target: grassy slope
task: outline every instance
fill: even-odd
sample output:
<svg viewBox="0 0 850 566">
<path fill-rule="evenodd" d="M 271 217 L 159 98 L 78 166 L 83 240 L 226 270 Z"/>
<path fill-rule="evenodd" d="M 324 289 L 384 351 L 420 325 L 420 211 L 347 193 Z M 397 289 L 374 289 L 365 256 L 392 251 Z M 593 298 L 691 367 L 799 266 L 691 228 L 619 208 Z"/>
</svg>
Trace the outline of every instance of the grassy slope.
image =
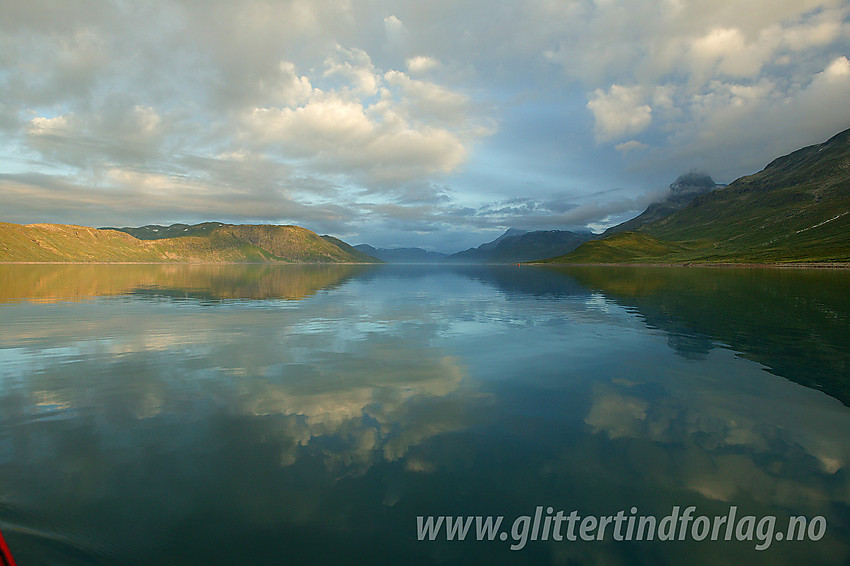
<svg viewBox="0 0 850 566">
<path fill-rule="evenodd" d="M 23 226 L 15 224 L 0 223 L 0 261 L 31 261 L 36 262 L 59 261 L 161 261 L 165 258 L 158 257 L 155 251 L 129 235 L 119 232 L 72 225 L 36 224 Z"/>
<path fill-rule="evenodd" d="M 208 226 L 198 235 L 150 240 L 141 240 L 121 231 L 78 226 L 49 224 L 21 225 L 0 223 L 0 261 L 13 262 L 197 262 L 271 262 L 312 263 L 355 263 L 363 261 L 306 229 L 295 226 L 237 225 Z"/>
<path fill-rule="evenodd" d="M 738 179 L 727 187 L 698 197 L 686 208 L 663 219 L 640 228 L 634 232 L 621 233 L 605 239 L 586 243 L 570 254 L 546 261 L 560 263 L 656 262 L 805 262 L 850 261 L 850 129 L 819 145 L 804 148 L 774 161 L 759 173 Z"/>
<path fill-rule="evenodd" d="M 685 247 L 660 240 L 649 235 L 633 232 L 623 232 L 604 239 L 587 242 L 569 254 L 550 259 L 544 262 L 558 263 L 563 261 L 573 263 L 598 263 L 643 262 L 654 261 L 661 257 L 666 257 L 688 250 Z"/>
</svg>

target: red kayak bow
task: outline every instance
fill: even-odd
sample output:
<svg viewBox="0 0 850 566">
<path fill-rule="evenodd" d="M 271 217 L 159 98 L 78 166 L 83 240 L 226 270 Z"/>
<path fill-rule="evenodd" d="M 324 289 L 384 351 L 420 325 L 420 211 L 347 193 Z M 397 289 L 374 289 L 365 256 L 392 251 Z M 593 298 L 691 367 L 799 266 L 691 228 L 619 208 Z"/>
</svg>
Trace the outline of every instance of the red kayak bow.
<svg viewBox="0 0 850 566">
<path fill-rule="evenodd" d="M 12 556 L 9 548 L 7 544 L 2 535 L 2 532 L 0 532 L 0 563 L 3 566 L 17 566 Z"/>
</svg>

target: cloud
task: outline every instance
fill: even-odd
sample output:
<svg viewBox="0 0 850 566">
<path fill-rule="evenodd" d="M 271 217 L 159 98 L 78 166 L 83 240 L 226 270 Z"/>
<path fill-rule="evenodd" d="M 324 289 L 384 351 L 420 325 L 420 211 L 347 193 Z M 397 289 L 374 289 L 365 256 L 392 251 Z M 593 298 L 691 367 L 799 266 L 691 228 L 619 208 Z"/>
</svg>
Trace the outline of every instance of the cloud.
<svg viewBox="0 0 850 566">
<path fill-rule="evenodd" d="M 66 116 L 57 116 L 52 118 L 40 117 L 33 118 L 30 122 L 29 133 L 36 136 L 66 135 L 69 130 L 69 118 Z"/>
<path fill-rule="evenodd" d="M 739 77 L 752 77 L 757 75 L 767 60 L 774 48 L 773 42 L 756 41 L 748 44 L 744 35 L 739 29 L 718 27 L 710 30 L 707 34 L 692 40 L 687 57 L 691 60 L 687 64 L 695 84 L 699 84 L 709 77 L 720 75 Z"/>
<path fill-rule="evenodd" d="M 70 113 L 51 117 L 35 116 L 28 122 L 25 134 L 30 148 L 39 152 L 48 160 L 79 167 L 91 167 L 98 169 L 111 164 L 138 164 L 155 159 L 160 155 L 170 126 L 154 108 L 146 105 L 135 104 L 130 100 L 121 96 L 114 96 L 105 100 L 98 112 Z"/>
<path fill-rule="evenodd" d="M 688 95 L 684 89 L 677 90 L 676 97 L 683 111 L 683 117 L 670 121 L 676 126 L 668 136 L 668 147 L 650 149 L 648 160 L 660 163 L 680 163 L 684 161 L 709 172 L 718 179 L 728 183 L 741 174 L 740 170 L 758 171 L 771 159 L 807 145 L 823 142 L 830 135 L 850 126 L 850 117 L 836 115 L 832 110 L 850 95 L 850 62 L 842 55 L 834 59 L 802 83 L 789 88 L 776 81 L 764 78 L 757 82 L 712 81 L 708 92 Z"/>
<path fill-rule="evenodd" d="M 332 94 L 317 93 L 306 105 L 295 108 L 256 108 L 242 118 L 248 145 L 257 144 L 263 147 L 276 147 L 293 157 L 307 159 L 315 168 L 339 173 L 362 174 L 364 179 L 379 182 L 411 180 L 422 175 L 451 172 L 466 159 L 466 150 L 461 139 L 450 130 L 412 122 L 402 113 L 396 111 L 387 99 L 370 106 Z"/>
<path fill-rule="evenodd" d="M 432 82 L 414 79 L 397 69 L 380 73 L 364 50 L 336 47 L 337 56 L 326 59 L 322 78 L 339 80 L 324 89 L 314 86 L 306 75 L 297 79 L 292 63 L 282 64 L 294 79 L 290 83 L 298 86 L 301 103 L 295 104 L 252 108 L 243 112 L 238 125 L 240 143 L 245 147 L 277 152 L 308 164 L 311 169 L 346 175 L 353 181 L 367 185 L 395 183 L 401 190 L 405 184 L 425 177 L 452 173 L 467 160 L 469 148 L 476 140 L 493 133 L 493 123 L 480 117 L 466 96 Z"/>
<path fill-rule="evenodd" d="M 642 150 L 648 148 L 648 146 L 642 143 L 635 140 L 629 140 L 629 141 L 618 144 L 615 147 L 616 150 L 625 153 L 632 151 Z"/>
<path fill-rule="evenodd" d="M 280 61 L 277 71 L 272 71 L 263 78 L 254 90 L 257 102 L 264 102 L 289 106 L 297 105 L 306 102 L 313 91 L 313 87 L 308 77 L 297 73 L 295 65 L 289 61 Z"/>
<path fill-rule="evenodd" d="M 88 6 L 89 18 L 69 14 L 66 26 L 34 6 L 4 4 L 5 13 L 18 21 L 0 41 L 14 56 L 2 55 L 0 123 L 20 145 L 0 150 L 0 158 L 56 173 L 55 184 L 41 174 L 35 184 L 0 185 L 6 220 L 38 221 L 36 194 L 55 208 L 52 218 L 61 221 L 62 209 L 81 223 L 76 203 L 97 202 L 104 210 L 88 222 L 112 213 L 129 219 L 135 209 L 141 222 L 160 221 L 164 211 L 175 220 L 209 217 L 280 220 L 343 229 L 359 212 L 337 210 L 355 204 L 360 193 L 381 193 L 404 200 L 441 202 L 442 190 L 432 190 L 428 180 L 453 173 L 465 164 L 475 143 L 495 130 L 464 93 L 431 80 L 414 79 L 391 66 L 379 68 L 365 49 L 336 41 L 351 36 L 333 26 L 350 25 L 363 16 L 331 0 L 324 2 L 252 2 L 239 9 L 182 2 L 160 14 L 163 25 L 149 26 L 153 13 L 140 8 L 133 23 L 124 8 L 109 4 Z M 398 17 L 377 18 L 394 42 L 409 34 Z M 440 68 L 437 59 L 422 57 L 398 62 L 420 73 Z M 319 17 L 322 10 L 339 17 L 333 25 Z M 302 63 L 281 56 L 293 52 Z M 62 189 L 73 179 L 74 192 Z M 91 198 L 83 198 L 88 184 Z M 13 204 L 12 194 L 23 199 Z"/>
<path fill-rule="evenodd" d="M 733 104 L 744 107 L 736 112 L 762 141 L 772 145 L 777 127 L 749 119 L 761 113 L 757 104 L 746 104 L 745 89 L 761 90 L 767 84 L 772 84 L 772 97 L 792 107 L 804 105 L 807 88 L 827 63 L 850 50 L 850 6 L 840 1 L 754 2 L 745 14 L 731 1 L 674 3 L 656 1 L 639 3 L 625 1 L 572 9 L 571 17 L 565 17 L 555 8 L 540 6 L 531 9 L 526 17 L 549 21 L 542 29 L 549 31 L 551 48 L 542 50 L 546 58 L 560 67 L 566 78 L 586 87 L 587 107 L 595 122 L 594 132 L 597 142 L 617 144 L 640 132 L 640 141 L 661 151 L 680 148 L 684 137 L 695 139 L 704 134 L 718 141 L 714 148 L 731 157 L 721 149 L 723 144 L 736 142 L 737 131 L 700 132 L 707 124 L 724 122 L 728 104 L 716 103 L 728 97 L 732 84 L 737 92 Z M 827 139 L 840 125 L 826 126 L 816 119 L 817 127 L 807 126 L 804 131 L 819 131 L 818 138 Z M 738 175 L 748 172 L 754 161 L 730 159 L 729 163 Z M 787 115 L 779 137 L 792 138 L 798 123 Z M 645 153 L 629 152 L 629 159 L 650 166 Z M 776 157 L 763 150 L 762 160 Z"/>
<path fill-rule="evenodd" d="M 824 77 L 828 80 L 840 80 L 850 76 L 850 63 L 846 56 L 842 56 L 832 61 L 826 68 L 824 71 Z"/>
<path fill-rule="evenodd" d="M 399 18 L 394 15 L 391 15 L 384 18 L 384 28 L 387 40 L 391 44 L 400 44 L 404 42 L 409 33 L 406 27 Z"/>
<path fill-rule="evenodd" d="M 408 58 L 406 61 L 408 71 L 415 74 L 426 73 L 440 67 L 440 62 L 432 57 L 422 56 L 415 56 L 417 57 Z"/>
<path fill-rule="evenodd" d="M 321 181 L 313 179 L 292 179 L 273 162 L 264 163 L 255 159 L 240 164 L 236 159 L 217 159 L 215 167 L 225 170 L 204 175 L 193 175 L 146 171 L 119 167 L 113 167 L 103 172 L 104 179 L 98 187 L 81 183 L 73 176 L 37 174 L 0 174 L 0 197 L 5 221 L 26 223 L 34 220 L 101 226 L 138 224 L 138 212 L 144 210 L 151 220 L 160 223 L 250 218 L 255 221 L 292 223 L 296 221 L 320 232 L 345 232 L 361 220 L 362 210 L 343 202 L 306 202 L 304 198 L 296 199 L 291 185 L 312 187 L 311 195 L 335 192 L 333 187 L 319 188 Z M 277 174 L 279 182 L 269 183 L 267 179 Z"/>
<path fill-rule="evenodd" d="M 469 98 L 461 93 L 452 91 L 434 83 L 413 79 L 404 73 L 394 70 L 387 72 L 384 76 L 387 85 L 396 88 L 398 92 L 397 97 L 399 104 L 406 108 L 406 112 L 432 124 L 440 124 L 447 128 L 453 125 L 463 125 L 474 112 Z M 472 127 L 478 135 L 488 135 L 492 126 L 492 121 L 484 125 L 482 120 L 478 125 Z"/>
<path fill-rule="evenodd" d="M 347 49 L 337 46 L 338 54 L 342 56 L 342 61 L 330 56 L 325 62 L 324 77 L 338 76 L 344 79 L 344 87 L 357 95 L 370 96 L 376 94 L 379 79 L 375 74 L 375 70 L 370 57 L 366 52 L 360 49 Z"/>
<path fill-rule="evenodd" d="M 645 129 L 650 123 L 652 119 L 652 110 L 650 106 L 643 103 L 642 89 L 638 87 L 627 87 L 613 84 L 607 93 L 600 89 L 596 90 L 587 105 L 594 115 L 596 140 L 600 142 L 613 140 L 638 133 Z"/>
</svg>

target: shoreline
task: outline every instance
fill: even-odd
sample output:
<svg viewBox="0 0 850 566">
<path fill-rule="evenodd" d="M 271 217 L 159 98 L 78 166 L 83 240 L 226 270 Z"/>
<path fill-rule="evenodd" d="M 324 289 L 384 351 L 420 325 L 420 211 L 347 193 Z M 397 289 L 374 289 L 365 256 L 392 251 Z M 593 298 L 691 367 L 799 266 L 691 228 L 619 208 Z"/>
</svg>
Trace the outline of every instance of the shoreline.
<svg viewBox="0 0 850 566">
<path fill-rule="evenodd" d="M 461 265 L 470 266 L 559 267 L 663 267 L 694 268 L 738 268 L 761 269 L 821 269 L 850 270 L 850 262 L 809 262 L 791 263 L 725 262 L 721 263 L 701 262 L 664 263 L 660 262 L 650 263 L 625 262 L 615 263 L 543 263 L 528 262 L 510 263 L 387 263 L 355 262 L 345 263 L 323 262 L 105 262 L 89 261 L 85 262 L 69 261 L 0 261 L 0 266 L 7 265 L 160 265 L 173 266 L 250 265 L 285 266 L 359 266 L 404 265 L 453 266 Z"/>
<path fill-rule="evenodd" d="M 622 262 L 620 263 L 522 263 L 517 265 L 527 266 L 564 267 L 576 266 L 581 267 L 669 267 L 692 268 L 739 268 L 762 269 L 824 269 L 845 270 L 850 269 L 850 262 L 821 262 L 777 263 L 768 263 L 748 262 L 744 263 L 730 262 L 715 262 L 650 263 Z"/>
<path fill-rule="evenodd" d="M 233 265 L 271 265 L 278 266 L 291 265 L 295 266 L 306 265 L 343 266 L 356 265 L 383 265 L 379 263 L 354 262 L 348 263 L 322 262 L 106 262 L 88 261 L 84 262 L 66 261 L 45 261 L 41 262 L 35 261 L 0 261 L 0 266 L 7 265 L 161 265 L 184 266 Z"/>
</svg>

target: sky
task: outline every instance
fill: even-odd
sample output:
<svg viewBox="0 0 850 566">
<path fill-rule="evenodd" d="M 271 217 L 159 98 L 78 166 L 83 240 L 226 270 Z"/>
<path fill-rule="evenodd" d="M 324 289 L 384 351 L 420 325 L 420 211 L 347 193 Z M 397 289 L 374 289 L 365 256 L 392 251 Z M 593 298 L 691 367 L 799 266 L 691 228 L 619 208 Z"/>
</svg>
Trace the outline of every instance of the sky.
<svg viewBox="0 0 850 566">
<path fill-rule="evenodd" d="M 491 240 L 508 228 L 601 230 L 638 214 L 681 174 L 697 168 L 723 184 L 760 170 L 772 159 L 804 146 L 823 142 L 850 125 L 850 2 L 837 0 L 434 0 L 279 0 L 254 1 L 4 0 L 0 3 L 0 222 L 53 222 L 98 226 L 132 226 L 210 221 L 289 224 L 379 247 L 414 246 L 451 253 Z"/>
</svg>

